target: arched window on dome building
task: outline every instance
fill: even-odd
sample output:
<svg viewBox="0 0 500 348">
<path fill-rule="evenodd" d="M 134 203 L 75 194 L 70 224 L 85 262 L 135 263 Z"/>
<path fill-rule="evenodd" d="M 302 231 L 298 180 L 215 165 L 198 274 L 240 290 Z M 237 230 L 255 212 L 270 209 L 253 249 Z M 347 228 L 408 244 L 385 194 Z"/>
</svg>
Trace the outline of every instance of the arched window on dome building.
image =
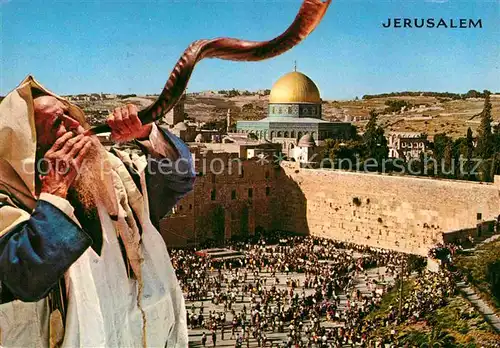
<svg viewBox="0 0 500 348">
<path fill-rule="evenodd" d="M 282 137 L 282 132 L 280 131 L 277 132 L 277 136 L 278 138 Z"/>
<path fill-rule="evenodd" d="M 292 130 L 290 134 L 291 139 L 292 138 L 295 138 L 295 131 Z"/>
<path fill-rule="evenodd" d="M 284 133 L 284 137 L 287 138 L 289 137 L 288 131 L 285 131 Z"/>
<path fill-rule="evenodd" d="M 297 137 L 299 140 L 302 136 L 302 132 L 299 131 L 297 135 Z"/>
<path fill-rule="evenodd" d="M 270 134 L 270 139 L 273 139 L 275 134 L 274 130 L 273 132 L 272 130 Z"/>
</svg>

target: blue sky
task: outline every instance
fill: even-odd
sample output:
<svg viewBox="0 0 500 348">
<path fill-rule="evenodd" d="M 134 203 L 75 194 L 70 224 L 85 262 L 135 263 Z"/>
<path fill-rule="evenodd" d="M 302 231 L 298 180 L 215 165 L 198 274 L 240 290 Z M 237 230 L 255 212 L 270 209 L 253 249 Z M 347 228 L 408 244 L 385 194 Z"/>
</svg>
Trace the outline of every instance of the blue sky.
<svg viewBox="0 0 500 348">
<path fill-rule="evenodd" d="M 334 0 L 319 27 L 301 44 L 279 57 L 261 62 L 233 62 L 211 59 L 200 62 L 195 69 L 187 91 L 269 88 L 282 75 L 292 70 L 296 59 L 298 70 L 306 74 L 316 82 L 324 99 L 346 99 L 365 94 L 410 90 L 465 92 L 471 89 L 500 91 L 500 3 L 496 0 L 459 1 L 449 0 Z M 48 88 L 59 94 L 72 94 L 94 92 L 117 93 L 159 93 L 181 53 L 193 40 L 225 36 L 253 40 L 268 40 L 281 33 L 292 22 L 301 4 L 301 0 L 176 0 L 149 1 L 143 0 L 113 1 L 52 1 L 0 0 L 1 23 L 0 42 L 0 94 L 5 95 L 28 74 L 32 74 Z M 482 18 L 483 29 L 385 29 L 380 25 L 390 17 L 429 18 Z"/>
</svg>

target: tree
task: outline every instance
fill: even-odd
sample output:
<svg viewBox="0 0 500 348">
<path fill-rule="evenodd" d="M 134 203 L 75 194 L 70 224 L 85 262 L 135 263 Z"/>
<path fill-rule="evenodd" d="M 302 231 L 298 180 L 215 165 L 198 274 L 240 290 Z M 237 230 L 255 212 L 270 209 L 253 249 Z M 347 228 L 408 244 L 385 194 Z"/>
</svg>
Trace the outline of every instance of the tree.
<svg viewBox="0 0 500 348">
<path fill-rule="evenodd" d="M 343 141 L 339 140 L 327 139 L 325 143 L 324 157 L 329 158 L 333 164 L 335 168 L 342 169 L 356 169 L 358 159 L 365 154 L 365 146 L 363 142 L 358 140 L 353 140 Z"/>
<path fill-rule="evenodd" d="M 471 175 L 470 172 L 472 168 L 472 160 L 474 149 L 473 139 L 472 132 L 471 128 L 469 127 L 467 131 L 466 145 L 467 147 L 466 154 L 466 158 L 467 160 L 465 168 L 467 173 L 466 177 L 469 181 L 471 179 Z"/>
<path fill-rule="evenodd" d="M 356 125 L 350 124 L 346 132 L 345 133 L 346 140 L 360 140 L 361 138 L 359 134 L 358 133 Z"/>
<path fill-rule="evenodd" d="M 481 122 L 478 131 L 478 141 L 476 151 L 478 156 L 485 160 L 491 158 L 493 154 L 494 148 L 492 129 L 491 122 L 492 122 L 491 109 L 490 94 L 486 93 L 483 110 L 481 113 Z"/>
<path fill-rule="evenodd" d="M 370 110 L 370 118 L 367 124 L 363 139 L 366 150 L 367 157 L 364 159 L 373 159 L 377 162 L 379 171 L 381 170 L 383 160 L 388 158 L 389 151 L 387 139 L 385 137 L 383 128 L 377 125 L 377 114 L 374 110 Z"/>
<path fill-rule="evenodd" d="M 500 122 L 494 126 L 493 129 L 493 136 L 494 148 L 494 152 L 500 152 Z"/>
<path fill-rule="evenodd" d="M 454 165 L 453 160 L 454 156 L 453 151 L 453 143 L 450 138 L 450 141 L 447 141 L 445 146 L 442 164 L 441 163 L 442 168 L 441 168 L 443 173 L 445 177 L 449 178 L 453 178 L 454 176 Z"/>
<path fill-rule="evenodd" d="M 437 170 L 434 170 L 438 177 L 442 177 L 453 178 L 455 171 L 450 171 L 454 159 L 455 161 L 455 169 L 457 166 L 458 156 L 456 156 L 455 146 L 452 139 L 444 133 L 439 133 L 434 136 L 434 145 L 432 149 L 433 156 L 437 163 Z"/>
</svg>

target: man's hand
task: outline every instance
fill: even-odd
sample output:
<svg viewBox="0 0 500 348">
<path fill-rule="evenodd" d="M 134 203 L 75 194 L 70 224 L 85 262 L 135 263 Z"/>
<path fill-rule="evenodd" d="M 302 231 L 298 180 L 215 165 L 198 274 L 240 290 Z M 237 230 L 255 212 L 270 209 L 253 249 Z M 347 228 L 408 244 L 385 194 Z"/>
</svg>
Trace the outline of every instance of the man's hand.
<svg viewBox="0 0 500 348">
<path fill-rule="evenodd" d="M 53 144 L 53 145 L 46 153 L 44 159 L 45 168 L 39 173 L 41 176 L 41 192 L 49 193 L 60 197 L 65 198 L 70 187 L 79 173 L 80 168 L 88 151 L 92 145 L 92 138 L 81 134 L 76 136 L 71 132 L 67 132 Z"/>
<path fill-rule="evenodd" d="M 125 106 L 120 108 L 120 107 L 114 109 L 113 114 L 108 117 L 107 122 L 111 129 L 112 130 L 111 135 L 114 140 L 119 142 L 123 142 L 135 139 L 143 139 L 148 138 L 152 128 L 151 124 L 143 125 L 138 117 L 137 108 L 134 104 L 128 104 Z"/>
</svg>

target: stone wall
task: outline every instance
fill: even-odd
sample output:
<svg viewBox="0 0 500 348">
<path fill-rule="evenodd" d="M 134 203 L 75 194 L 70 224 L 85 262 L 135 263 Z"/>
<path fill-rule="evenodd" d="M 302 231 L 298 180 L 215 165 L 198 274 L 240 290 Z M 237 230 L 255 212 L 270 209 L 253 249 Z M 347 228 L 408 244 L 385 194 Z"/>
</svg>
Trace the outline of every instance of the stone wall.
<svg viewBox="0 0 500 348">
<path fill-rule="evenodd" d="M 284 212 L 277 223 L 282 229 L 345 241 L 425 255 L 429 247 L 443 239 L 443 235 L 469 228 L 473 228 L 485 221 L 496 220 L 500 212 L 500 184 L 497 176 L 496 184 L 474 183 L 470 182 L 349 172 L 340 171 L 304 169 L 297 168 L 295 163 L 283 162 L 277 187 L 277 200 L 280 204 L 279 210 Z"/>
<path fill-rule="evenodd" d="M 282 162 L 280 166 L 264 165 L 254 160 L 241 160 L 235 167 L 227 164 L 236 159 L 234 155 L 209 153 L 203 157 L 197 157 L 196 166 L 198 174 L 193 191 L 179 202 L 171 215 L 161 221 L 161 232 L 169 247 L 195 246 L 209 239 L 222 240 L 237 236 L 251 235 L 258 231 L 280 230 L 314 235 L 344 241 L 424 255 L 432 245 L 444 240 L 453 240 L 456 236 L 463 237 L 465 231 L 477 231 L 477 225 L 491 227 L 486 221 L 496 220 L 500 213 L 500 176 L 493 184 L 411 177 L 298 168 L 298 163 Z M 217 166 L 209 167 L 215 158 L 219 158 L 219 163 L 225 163 L 226 169 L 221 172 Z"/>
<path fill-rule="evenodd" d="M 230 239 L 235 236 L 246 236 L 251 235 L 260 230 L 268 231 L 274 228 L 272 212 L 276 210 L 272 208 L 277 178 L 281 169 L 272 165 L 263 165 L 254 160 L 240 160 L 233 154 L 211 152 L 204 156 L 198 156 L 195 167 L 198 174 L 193 191 L 177 203 L 173 214 L 163 219 L 160 224 L 160 230 L 168 246 L 172 247 L 191 246 L 196 246 L 207 240 L 219 240 Z"/>
</svg>

